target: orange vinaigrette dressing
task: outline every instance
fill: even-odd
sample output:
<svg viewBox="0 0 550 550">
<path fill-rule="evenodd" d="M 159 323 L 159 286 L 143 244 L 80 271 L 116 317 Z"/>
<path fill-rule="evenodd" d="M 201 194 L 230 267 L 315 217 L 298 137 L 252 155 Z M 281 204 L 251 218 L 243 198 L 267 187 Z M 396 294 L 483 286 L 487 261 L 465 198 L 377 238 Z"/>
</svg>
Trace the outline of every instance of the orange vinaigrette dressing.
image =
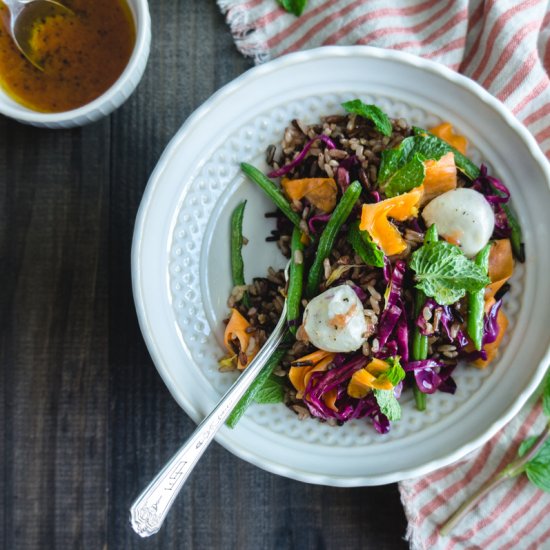
<svg viewBox="0 0 550 550">
<path fill-rule="evenodd" d="M 7 8 L 0 0 L 0 86 L 5 93 L 21 104 L 35 111 L 50 113 L 66 111 L 83 106 L 103 94 L 121 75 L 129 61 L 135 44 L 136 32 L 133 18 L 126 0 L 65 0 L 65 4 L 74 11 L 74 15 L 49 17 L 37 23 L 34 29 L 32 43 L 44 70 L 37 69 L 19 52 L 7 31 L 9 16 Z"/>
</svg>

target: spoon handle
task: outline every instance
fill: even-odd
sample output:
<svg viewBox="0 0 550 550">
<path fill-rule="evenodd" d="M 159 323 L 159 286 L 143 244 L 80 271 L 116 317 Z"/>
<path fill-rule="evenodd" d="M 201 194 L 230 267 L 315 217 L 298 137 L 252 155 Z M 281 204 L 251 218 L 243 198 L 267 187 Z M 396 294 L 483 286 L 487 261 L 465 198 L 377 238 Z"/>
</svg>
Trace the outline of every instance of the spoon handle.
<svg viewBox="0 0 550 550">
<path fill-rule="evenodd" d="M 142 537 L 146 537 L 158 532 L 169 511 L 170 507 L 200 458 L 218 431 L 280 343 L 284 335 L 286 319 L 286 301 L 279 321 L 273 332 L 255 358 L 229 389 L 215 408 L 199 425 L 187 441 L 169 461 L 136 500 L 130 509 L 130 520 L 133 530 Z"/>
</svg>

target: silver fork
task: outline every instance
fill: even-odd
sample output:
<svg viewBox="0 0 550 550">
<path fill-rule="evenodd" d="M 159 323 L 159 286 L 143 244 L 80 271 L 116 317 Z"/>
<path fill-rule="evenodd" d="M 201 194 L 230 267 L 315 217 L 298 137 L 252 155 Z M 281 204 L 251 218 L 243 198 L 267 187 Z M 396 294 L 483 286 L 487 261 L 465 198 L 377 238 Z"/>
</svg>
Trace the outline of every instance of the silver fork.
<svg viewBox="0 0 550 550">
<path fill-rule="evenodd" d="M 286 329 L 287 300 L 285 299 L 280 318 L 274 330 L 255 358 L 228 390 L 214 409 L 199 425 L 186 442 L 169 461 L 134 502 L 130 509 L 130 520 L 133 530 L 143 537 L 147 537 L 159 531 L 175 499 L 195 466 L 218 431 L 283 339 Z M 285 278 L 288 282 L 288 263 L 285 270 Z"/>
</svg>

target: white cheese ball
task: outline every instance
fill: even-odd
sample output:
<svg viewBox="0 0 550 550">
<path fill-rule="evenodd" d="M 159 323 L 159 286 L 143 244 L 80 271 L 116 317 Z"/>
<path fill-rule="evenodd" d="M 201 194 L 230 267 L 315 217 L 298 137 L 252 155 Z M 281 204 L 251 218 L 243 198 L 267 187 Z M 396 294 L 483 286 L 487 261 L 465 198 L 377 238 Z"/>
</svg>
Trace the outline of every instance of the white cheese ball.
<svg viewBox="0 0 550 550">
<path fill-rule="evenodd" d="M 427 204 L 423 211 L 422 216 L 428 227 L 435 223 L 440 236 L 452 243 L 458 245 L 467 257 L 473 257 L 487 244 L 494 230 L 495 218 L 491 206 L 482 194 L 472 189 L 464 188 L 459 188 L 443 193 Z"/>
<path fill-rule="evenodd" d="M 330 288 L 310 301 L 304 310 L 303 327 L 310 342 L 319 349 L 331 352 L 353 352 L 362 346 L 367 328 L 363 305 L 352 288 L 346 284 Z"/>
</svg>

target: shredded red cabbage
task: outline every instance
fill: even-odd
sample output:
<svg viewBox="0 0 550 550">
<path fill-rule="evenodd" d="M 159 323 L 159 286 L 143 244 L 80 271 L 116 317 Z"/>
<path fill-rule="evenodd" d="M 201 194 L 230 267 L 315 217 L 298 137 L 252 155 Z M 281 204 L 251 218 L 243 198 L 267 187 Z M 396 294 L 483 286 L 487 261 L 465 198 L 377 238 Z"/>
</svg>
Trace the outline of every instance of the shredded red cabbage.
<svg viewBox="0 0 550 550">
<path fill-rule="evenodd" d="M 310 230 L 313 234 L 317 234 L 317 228 L 316 230 L 315 224 L 319 223 L 320 224 L 326 224 L 330 218 L 332 214 L 318 214 L 320 215 L 315 215 L 310 218 L 309 219 L 307 223 Z"/>
<path fill-rule="evenodd" d="M 454 379 L 451 375 L 452 371 L 453 371 L 455 367 L 454 365 L 448 367 L 438 374 L 440 375 L 441 382 L 437 390 L 445 393 L 454 394 L 457 388 L 457 385 Z"/>
<path fill-rule="evenodd" d="M 356 285 L 350 282 L 348 282 L 349 286 L 353 289 L 355 293 L 361 302 L 365 301 L 367 297 L 367 294 L 363 289 Z"/>
<path fill-rule="evenodd" d="M 336 182 L 340 188 L 343 194 L 350 185 L 350 178 L 349 171 L 344 167 L 340 165 L 336 171 Z"/>
<path fill-rule="evenodd" d="M 332 149 L 337 148 L 335 144 L 327 135 L 322 134 L 318 136 L 307 142 L 302 150 L 291 162 L 276 170 L 272 171 L 268 173 L 268 177 L 280 177 L 285 175 L 289 173 L 293 168 L 301 163 L 305 158 L 309 150 L 312 146 L 317 140 L 324 142 L 328 149 Z"/>
<path fill-rule="evenodd" d="M 408 361 L 409 357 L 409 353 L 408 334 L 409 334 L 408 327 L 407 318 L 406 314 L 405 309 L 402 304 L 402 314 L 398 321 L 396 331 L 396 335 L 398 351 L 398 355 L 400 356 L 402 361 Z"/>
<path fill-rule="evenodd" d="M 461 354 L 461 359 L 463 359 L 469 362 L 472 362 L 478 359 L 481 359 L 485 361 L 487 360 L 487 355 L 486 351 L 482 349 L 482 350 L 478 351 L 476 350 L 472 352 L 468 352 L 464 353 Z"/>
<path fill-rule="evenodd" d="M 494 342 L 497 338 L 500 330 L 497 320 L 498 314 L 500 309 L 502 305 L 502 298 L 493 305 L 489 311 L 485 316 L 484 321 L 484 326 L 483 337 L 482 341 L 483 345 Z"/>
<path fill-rule="evenodd" d="M 440 360 L 432 359 L 427 359 L 423 360 L 410 361 L 406 362 L 402 361 L 401 365 L 405 372 L 418 371 L 437 368 L 444 367 L 447 365 Z"/>
<path fill-rule="evenodd" d="M 384 281 L 387 283 L 385 284 L 389 283 L 391 276 L 391 263 L 387 256 L 384 255 L 384 262 L 383 273 Z"/>
<path fill-rule="evenodd" d="M 406 263 L 402 260 L 397 260 L 394 266 L 389 283 L 389 292 L 387 298 L 387 305 L 397 305 L 402 304 L 402 291 L 404 278 L 406 267 Z"/>
<path fill-rule="evenodd" d="M 377 203 L 381 201 L 381 197 L 379 192 L 377 191 L 371 191 L 370 194 L 371 199 L 373 199 L 369 202 L 373 203 Z"/>
<path fill-rule="evenodd" d="M 352 155 L 342 160 L 339 163 L 339 167 L 341 167 L 349 171 L 354 167 L 360 164 L 359 160 L 356 155 Z"/>
<path fill-rule="evenodd" d="M 408 219 L 407 225 L 409 228 L 421 234 L 424 234 L 424 230 L 420 226 L 418 218 L 413 218 L 409 220 Z"/>
<path fill-rule="evenodd" d="M 384 360 L 385 359 L 396 356 L 398 353 L 398 345 L 396 340 L 391 340 L 386 343 L 386 345 L 377 352 L 373 353 L 375 358 Z"/>
<path fill-rule="evenodd" d="M 340 397 L 346 389 L 347 383 L 355 371 L 363 367 L 366 364 L 367 358 L 361 355 L 357 356 L 346 362 L 340 357 L 342 354 L 335 355 L 334 368 L 325 372 L 316 372 L 312 374 L 304 393 L 304 401 L 313 416 L 325 419 L 334 418 L 341 421 L 346 421 L 353 412 L 353 407 L 348 404 L 338 404 L 338 411 L 334 411 L 325 405 L 322 396 L 337 387 L 338 397 Z"/>
<path fill-rule="evenodd" d="M 389 289 L 384 310 L 382 312 L 378 329 L 378 338 L 381 349 L 386 344 L 398 321 L 404 310 L 401 296 L 406 265 L 404 261 L 398 260 L 395 264 L 390 276 L 389 274 L 391 267 L 390 261 L 385 258 L 384 271 L 384 277 L 388 283 Z"/>
<path fill-rule="evenodd" d="M 398 399 L 400 398 L 404 387 L 403 381 L 401 381 L 393 388 L 394 396 Z"/>
<path fill-rule="evenodd" d="M 406 372 L 413 372 L 417 385 L 420 391 L 427 394 L 432 394 L 437 391 L 441 391 L 447 393 L 454 393 L 456 389 L 456 384 L 454 380 L 451 376 L 456 364 L 449 365 L 438 360 L 430 359 L 408 362 L 401 362 L 402 366 Z"/>
<path fill-rule="evenodd" d="M 396 305 L 390 305 L 383 310 L 378 328 L 378 337 L 380 348 L 385 346 L 397 323 L 402 314 L 402 310 L 400 306 Z"/>
<path fill-rule="evenodd" d="M 342 422 L 352 419 L 367 417 L 371 419 L 376 430 L 380 433 L 388 433 L 390 426 L 389 420 L 381 412 L 374 395 L 370 392 L 365 398 L 359 399 L 351 398 L 347 393 L 347 385 L 354 372 L 363 367 L 368 359 L 361 354 L 346 361 L 346 354 L 337 354 L 333 362 L 334 366 L 330 371 L 313 373 L 304 392 L 304 402 L 313 416 L 326 420 L 333 419 Z M 327 393 L 333 389 L 337 390 L 337 412 L 326 406 L 322 398 Z"/>
<path fill-rule="evenodd" d="M 494 235 L 498 238 L 505 238 L 510 236 L 511 232 L 511 228 L 506 214 L 501 205 L 508 202 L 510 197 L 510 192 L 506 186 L 498 179 L 492 176 L 488 175 L 487 167 L 482 164 L 480 168 L 480 175 L 473 182 L 471 188 L 483 194 L 493 209 L 495 216 L 495 226 Z"/>
</svg>

